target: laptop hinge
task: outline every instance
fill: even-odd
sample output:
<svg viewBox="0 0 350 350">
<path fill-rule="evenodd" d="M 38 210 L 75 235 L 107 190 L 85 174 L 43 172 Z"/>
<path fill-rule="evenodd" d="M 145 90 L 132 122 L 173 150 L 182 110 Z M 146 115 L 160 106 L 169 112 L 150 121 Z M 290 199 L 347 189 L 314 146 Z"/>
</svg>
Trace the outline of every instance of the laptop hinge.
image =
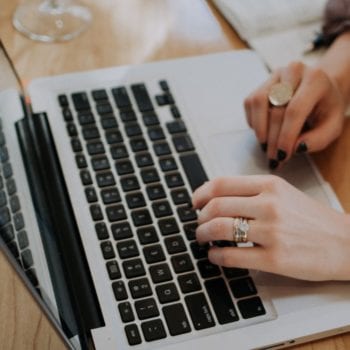
<svg viewBox="0 0 350 350">
<path fill-rule="evenodd" d="M 37 113 L 23 119 L 16 123 L 16 129 L 18 136 L 33 199 L 54 289 L 62 320 L 71 332 L 75 327 L 80 337 L 83 337 L 90 333 L 90 329 L 98 328 L 104 326 L 104 322 L 89 269 L 71 204 L 48 121 L 45 113 Z M 89 339 L 81 339 L 86 345 Z"/>
</svg>

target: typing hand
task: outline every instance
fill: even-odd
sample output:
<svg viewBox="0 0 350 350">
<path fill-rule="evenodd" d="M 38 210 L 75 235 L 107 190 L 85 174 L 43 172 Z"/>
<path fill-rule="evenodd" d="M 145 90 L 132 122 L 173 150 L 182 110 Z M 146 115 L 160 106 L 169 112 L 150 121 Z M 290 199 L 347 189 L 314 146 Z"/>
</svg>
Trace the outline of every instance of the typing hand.
<svg viewBox="0 0 350 350">
<path fill-rule="evenodd" d="M 337 138 L 341 132 L 344 119 L 345 103 L 336 82 L 327 75 L 325 71 L 319 68 L 310 67 L 300 62 L 294 62 L 274 72 L 266 82 L 245 99 L 245 108 L 248 124 L 254 129 L 257 138 L 267 155 L 271 169 L 277 168 L 281 163 L 286 161 L 295 153 L 320 151 Z M 269 104 L 268 96 L 271 86 L 278 82 L 287 82 L 292 85 L 294 92 L 292 98 L 286 106 L 280 107 L 274 107 Z"/>
</svg>

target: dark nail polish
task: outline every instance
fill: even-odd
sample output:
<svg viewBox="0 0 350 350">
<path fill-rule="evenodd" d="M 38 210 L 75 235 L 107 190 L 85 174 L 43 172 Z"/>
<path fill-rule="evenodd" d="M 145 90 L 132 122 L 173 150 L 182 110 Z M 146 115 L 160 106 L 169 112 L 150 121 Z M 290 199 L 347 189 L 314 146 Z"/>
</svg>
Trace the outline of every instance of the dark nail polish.
<svg viewBox="0 0 350 350">
<path fill-rule="evenodd" d="M 284 150 L 280 149 L 278 149 L 277 153 L 277 157 L 278 161 L 283 161 L 285 158 L 286 160 L 287 154 Z"/>
<path fill-rule="evenodd" d="M 269 162 L 269 168 L 272 170 L 276 169 L 278 167 L 279 163 L 278 161 L 274 159 L 270 159 Z"/>
<path fill-rule="evenodd" d="M 266 153 L 267 149 L 267 143 L 262 143 L 260 144 L 261 146 L 262 151 Z"/>
<path fill-rule="evenodd" d="M 308 151 L 308 148 L 306 143 L 305 142 L 301 142 L 298 146 L 296 152 L 297 153 L 304 153 Z"/>
</svg>

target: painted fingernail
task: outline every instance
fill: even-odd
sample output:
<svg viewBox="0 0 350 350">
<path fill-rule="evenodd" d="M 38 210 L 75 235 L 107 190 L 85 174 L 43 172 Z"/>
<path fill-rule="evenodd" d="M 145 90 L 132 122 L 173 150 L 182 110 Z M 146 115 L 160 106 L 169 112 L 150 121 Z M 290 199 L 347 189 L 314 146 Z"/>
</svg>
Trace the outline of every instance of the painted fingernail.
<svg viewBox="0 0 350 350">
<path fill-rule="evenodd" d="M 270 159 L 269 162 L 269 168 L 272 170 L 276 169 L 278 167 L 279 163 L 278 161 L 274 159 Z"/>
<path fill-rule="evenodd" d="M 283 161 L 285 158 L 286 160 L 287 154 L 284 150 L 280 149 L 278 149 L 277 153 L 277 157 L 278 161 Z"/>
<path fill-rule="evenodd" d="M 262 151 L 266 153 L 267 149 L 267 143 L 262 143 L 260 144 Z"/>
<path fill-rule="evenodd" d="M 308 151 L 308 148 L 306 143 L 305 142 L 301 142 L 298 146 L 296 152 L 297 153 L 304 153 Z"/>
</svg>

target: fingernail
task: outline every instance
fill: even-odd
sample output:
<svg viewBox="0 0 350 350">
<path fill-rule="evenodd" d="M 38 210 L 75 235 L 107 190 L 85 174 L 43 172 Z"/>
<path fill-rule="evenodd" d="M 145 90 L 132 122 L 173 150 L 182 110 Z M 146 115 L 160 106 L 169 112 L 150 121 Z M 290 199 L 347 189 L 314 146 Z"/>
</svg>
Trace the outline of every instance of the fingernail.
<svg viewBox="0 0 350 350">
<path fill-rule="evenodd" d="M 287 154 L 284 150 L 280 149 L 278 149 L 277 153 L 277 157 L 278 161 L 283 161 L 285 158 L 286 160 Z"/>
<path fill-rule="evenodd" d="M 267 143 L 262 143 L 260 144 L 262 151 L 266 153 L 267 149 Z"/>
<path fill-rule="evenodd" d="M 276 169 L 278 167 L 279 163 L 278 161 L 274 159 L 270 159 L 269 162 L 269 168 L 272 170 Z"/>
<path fill-rule="evenodd" d="M 296 152 L 297 153 L 304 153 L 308 151 L 308 148 L 306 143 L 305 142 L 301 142 L 298 146 Z"/>
</svg>

